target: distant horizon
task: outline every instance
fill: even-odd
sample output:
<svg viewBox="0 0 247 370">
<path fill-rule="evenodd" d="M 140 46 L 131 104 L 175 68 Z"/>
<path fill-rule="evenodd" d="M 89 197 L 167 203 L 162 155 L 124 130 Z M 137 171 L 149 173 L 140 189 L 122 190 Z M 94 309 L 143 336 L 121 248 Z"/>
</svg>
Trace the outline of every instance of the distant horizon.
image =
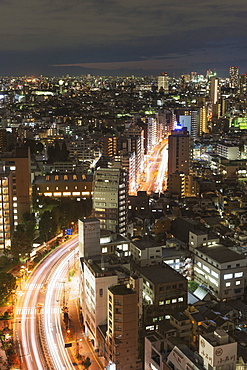
<svg viewBox="0 0 247 370">
<path fill-rule="evenodd" d="M 161 73 L 166 72 L 170 78 L 179 78 L 183 75 L 191 75 L 192 72 L 196 72 L 198 76 L 199 75 L 206 76 L 207 71 L 211 70 L 216 72 L 216 76 L 223 79 L 229 77 L 229 68 L 234 65 L 229 65 L 229 67 L 224 69 L 224 75 L 219 74 L 215 68 L 208 68 L 203 72 L 199 70 L 194 69 L 190 71 L 180 72 L 171 71 L 167 69 L 159 70 L 144 71 L 134 70 L 126 71 L 128 70 L 119 70 L 113 69 L 112 71 L 108 70 L 103 70 L 91 68 L 86 69 L 77 65 L 74 66 L 70 65 L 67 66 L 63 65 L 56 65 L 53 70 L 59 69 L 60 73 L 52 73 L 51 71 L 47 73 L 36 73 L 10 74 L 0 74 L 0 78 L 6 78 L 31 77 L 38 78 L 43 77 L 52 78 L 52 77 L 56 78 L 61 77 L 66 78 L 67 76 L 72 77 L 85 77 L 89 75 L 93 77 L 123 77 L 125 78 L 134 76 L 138 78 L 147 77 L 158 77 Z M 241 73 L 241 66 L 239 75 L 245 74 L 247 71 L 247 66 L 245 72 Z M 60 70 L 63 69 L 63 71 Z"/>
</svg>

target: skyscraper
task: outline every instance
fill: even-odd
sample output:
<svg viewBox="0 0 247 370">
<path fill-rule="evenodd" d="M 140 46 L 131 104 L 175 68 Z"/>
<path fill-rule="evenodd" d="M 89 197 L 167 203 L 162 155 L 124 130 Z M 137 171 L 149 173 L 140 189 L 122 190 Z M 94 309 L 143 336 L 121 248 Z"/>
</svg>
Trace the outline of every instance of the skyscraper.
<svg viewBox="0 0 247 370">
<path fill-rule="evenodd" d="M 1 160 L 5 166 L 5 171 L 12 171 L 13 181 L 13 197 L 14 219 L 14 225 L 17 226 L 22 220 L 22 215 L 27 212 L 30 212 L 31 198 L 31 167 L 30 152 L 29 148 L 17 148 L 16 151 L 15 156 L 1 157 Z"/>
<path fill-rule="evenodd" d="M 212 104 L 216 104 L 219 98 L 219 79 L 216 77 L 211 77 L 210 82 L 210 98 L 212 102 Z"/>
<path fill-rule="evenodd" d="M 127 197 L 128 192 L 127 175 L 125 171 L 119 168 L 99 168 L 95 171 L 93 185 L 93 200 L 94 216 L 99 219 L 101 228 L 126 235 L 127 227 L 127 212 L 128 208 Z"/>
<path fill-rule="evenodd" d="M 235 66 L 233 66 L 229 68 L 230 85 L 231 88 L 238 88 L 239 86 L 239 67 Z"/>
<path fill-rule="evenodd" d="M 181 172 L 187 175 L 189 174 L 190 158 L 191 153 L 190 136 L 186 128 L 182 128 L 181 130 L 173 130 L 171 135 L 168 138 L 168 175 L 177 172 Z"/>
<path fill-rule="evenodd" d="M 163 89 L 164 93 L 168 93 L 169 91 L 169 77 L 167 73 L 165 72 L 161 73 L 158 77 L 158 90 Z"/>
</svg>

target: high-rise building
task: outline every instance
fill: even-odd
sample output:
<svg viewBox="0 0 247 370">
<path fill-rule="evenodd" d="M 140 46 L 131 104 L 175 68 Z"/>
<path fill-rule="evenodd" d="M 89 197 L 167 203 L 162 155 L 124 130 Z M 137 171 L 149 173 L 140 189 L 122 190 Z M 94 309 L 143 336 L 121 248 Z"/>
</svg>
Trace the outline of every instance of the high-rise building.
<svg viewBox="0 0 247 370">
<path fill-rule="evenodd" d="M 212 104 L 216 104 L 218 102 L 219 96 L 219 79 L 216 77 L 211 77 L 210 82 L 210 98 L 212 102 Z"/>
<path fill-rule="evenodd" d="M 161 73 L 158 77 L 158 90 L 162 89 L 165 92 L 163 93 L 168 93 L 169 91 L 169 77 L 167 73 L 165 72 Z"/>
<path fill-rule="evenodd" d="M 105 136 L 103 137 L 102 148 L 102 154 L 103 156 L 112 157 L 118 153 L 117 150 L 118 137 L 116 136 Z"/>
<path fill-rule="evenodd" d="M 138 312 L 138 295 L 136 291 L 124 284 L 120 284 L 108 288 L 108 314 L 107 347 L 108 361 L 116 365 L 116 369 L 121 370 L 128 370 L 132 369 L 134 370 L 141 369 L 141 362 L 138 358 L 138 325 L 139 321 Z"/>
<path fill-rule="evenodd" d="M 4 173 L 0 173 L 0 201 L 1 199 L 0 206 L 0 251 L 10 249 L 11 245 L 11 237 L 13 230 L 13 197 L 12 192 L 13 188 L 12 181 L 12 172 L 7 173 L 3 172 Z"/>
<path fill-rule="evenodd" d="M 128 200 L 127 198 L 128 192 L 127 175 L 125 171 L 120 168 L 99 168 L 95 171 L 93 185 L 93 202 L 94 216 L 100 220 L 101 228 L 126 235 L 128 217 L 127 213 L 128 209 Z"/>
<path fill-rule="evenodd" d="M 208 133 L 209 131 L 207 124 L 207 108 L 204 104 L 203 106 L 199 108 L 199 121 L 200 125 L 199 126 L 199 131 L 201 137 L 202 133 Z"/>
<path fill-rule="evenodd" d="M 171 135 L 168 138 L 168 175 L 176 172 L 180 172 L 186 174 L 184 175 L 189 175 L 190 163 L 191 153 L 190 136 L 186 128 L 182 128 L 181 130 L 173 130 Z"/>
<path fill-rule="evenodd" d="M 17 148 L 14 156 L 1 156 L 0 161 L 4 164 L 6 172 L 10 171 L 12 172 L 13 180 L 13 197 L 14 219 L 14 225 L 17 226 L 22 220 L 22 215 L 27 212 L 30 212 L 31 200 L 31 167 L 30 152 L 29 148 Z"/>
<path fill-rule="evenodd" d="M 118 283 L 118 275 L 113 271 L 109 272 L 104 269 L 103 258 L 102 259 L 102 263 L 97 263 L 92 259 L 84 259 L 82 269 L 82 298 L 81 302 L 85 328 L 85 333 L 92 341 L 94 348 L 98 348 L 98 342 L 97 327 L 101 325 L 107 325 L 107 314 L 108 310 L 107 303 L 107 288 Z"/>
<path fill-rule="evenodd" d="M 190 111 L 191 117 L 191 138 L 195 140 L 196 139 L 197 139 L 199 134 L 200 120 L 199 110 L 198 109 L 194 109 Z"/>
<path fill-rule="evenodd" d="M 240 93 L 242 94 L 246 94 L 247 92 L 247 73 L 246 73 L 240 76 Z"/>
<path fill-rule="evenodd" d="M 84 219 L 80 219 L 78 220 L 79 242 L 79 251 L 80 257 L 85 257 L 87 258 L 92 256 L 96 256 L 101 254 L 100 243 L 100 221 L 96 218 L 88 218 Z"/>
<path fill-rule="evenodd" d="M 239 67 L 235 66 L 233 66 L 229 68 L 230 87 L 233 88 L 238 88 L 239 86 Z"/>
</svg>

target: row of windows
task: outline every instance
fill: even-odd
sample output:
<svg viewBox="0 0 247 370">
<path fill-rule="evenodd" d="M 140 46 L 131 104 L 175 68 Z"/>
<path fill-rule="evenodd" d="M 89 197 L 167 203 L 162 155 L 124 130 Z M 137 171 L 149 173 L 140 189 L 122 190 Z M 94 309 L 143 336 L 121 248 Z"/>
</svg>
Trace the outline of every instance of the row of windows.
<svg viewBox="0 0 247 370">
<path fill-rule="evenodd" d="M 231 279 L 233 278 L 233 273 L 229 273 L 231 274 L 225 274 L 224 276 L 224 280 Z M 238 278 L 243 277 L 243 272 L 238 272 L 234 274 L 234 278 Z"/>
<path fill-rule="evenodd" d="M 172 303 L 183 302 L 184 300 L 184 298 L 182 297 L 178 297 L 180 298 L 169 299 L 164 301 L 164 300 L 159 301 L 159 305 L 169 304 Z"/>
<path fill-rule="evenodd" d="M 66 181 L 67 180 L 69 180 L 69 175 L 65 175 L 67 174 L 63 175 L 56 175 L 54 176 L 54 180 L 58 181 L 59 179 L 63 180 L 62 179 Z M 72 177 L 73 180 L 77 180 L 79 179 L 86 180 L 86 175 L 83 174 L 79 176 L 75 174 L 73 174 Z M 49 175 L 46 175 L 45 179 L 48 181 L 49 181 L 53 178 Z"/>
</svg>

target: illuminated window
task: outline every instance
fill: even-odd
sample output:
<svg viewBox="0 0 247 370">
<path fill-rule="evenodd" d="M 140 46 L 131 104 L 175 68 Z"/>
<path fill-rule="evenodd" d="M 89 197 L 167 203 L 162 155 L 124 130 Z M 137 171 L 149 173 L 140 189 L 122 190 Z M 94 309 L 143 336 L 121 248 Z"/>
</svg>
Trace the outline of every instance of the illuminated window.
<svg viewBox="0 0 247 370">
<path fill-rule="evenodd" d="M 183 300 L 183 297 L 179 297 L 178 300 L 178 302 L 183 302 L 184 298 Z"/>
<path fill-rule="evenodd" d="M 77 175 L 75 173 L 73 176 L 73 180 L 77 180 Z"/>
<path fill-rule="evenodd" d="M 211 270 L 211 273 L 214 277 L 219 278 L 218 272 L 217 274 L 215 271 Z"/>
<path fill-rule="evenodd" d="M 46 187 L 46 190 L 50 190 L 49 187 Z"/>
<path fill-rule="evenodd" d="M 233 278 L 233 274 L 232 273 L 230 274 L 225 274 L 224 276 L 224 280 L 230 279 Z"/>
<path fill-rule="evenodd" d="M 230 282 L 226 282 L 226 287 L 230 287 L 231 285 L 231 283 Z"/>
<path fill-rule="evenodd" d="M 235 278 L 239 278 L 243 276 L 243 272 L 237 272 L 239 273 L 235 273 L 234 276 Z"/>
<path fill-rule="evenodd" d="M 59 176 L 57 175 L 55 175 L 55 179 L 56 181 L 59 180 Z"/>
<path fill-rule="evenodd" d="M 164 305 L 164 301 L 162 300 L 163 301 L 159 301 L 159 305 Z"/>
<path fill-rule="evenodd" d="M 241 281 L 236 281 L 236 285 L 240 285 L 241 283 Z"/>
<path fill-rule="evenodd" d="M 177 303 L 177 299 L 172 299 L 172 303 Z"/>
<path fill-rule="evenodd" d="M 64 175 L 64 180 L 68 180 L 68 175 Z"/>
<path fill-rule="evenodd" d="M 102 249 L 102 253 L 107 253 L 107 247 L 103 247 Z"/>
</svg>

